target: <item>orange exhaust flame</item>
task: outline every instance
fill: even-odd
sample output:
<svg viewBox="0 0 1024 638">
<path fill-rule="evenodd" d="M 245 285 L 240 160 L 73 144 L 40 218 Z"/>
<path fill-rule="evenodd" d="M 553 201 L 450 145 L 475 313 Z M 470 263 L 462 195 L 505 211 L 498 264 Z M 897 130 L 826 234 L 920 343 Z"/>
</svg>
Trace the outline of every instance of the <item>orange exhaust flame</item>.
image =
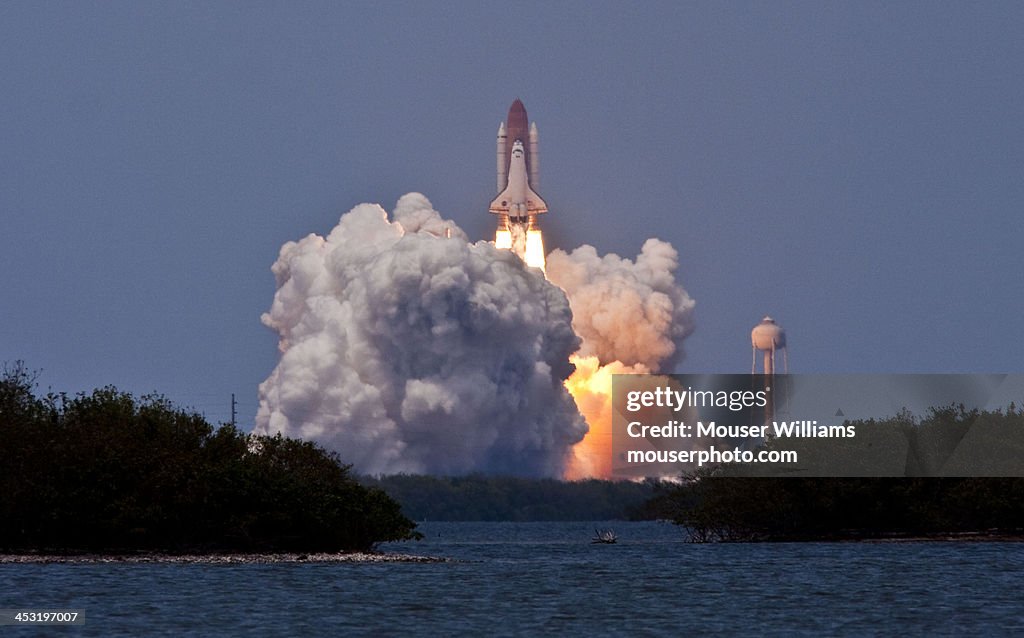
<svg viewBox="0 0 1024 638">
<path fill-rule="evenodd" d="M 545 255 L 542 234 L 540 230 L 536 229 L 531 229 L 527 231 L 524 260 L 528 266 L 539 268 L 546 273 Z"/>
<path fill-rule="evenodd" d="M 510 250 L 519 256 L 528 266 L 539 268 L 546 273 L 546 262 L 542 231 L 535 228 L 524 229 L 519 225 L 514 225 L 496 230 L 494 243 L 497 248 Z"/>
<path fill-rule="evenodd" d="M 577 368 L 564 385 L 573 397 L 578 408 L 588 424 L 589 430 L 583 440 L 575 445 L 564 476 L 568 480 L 580 480 L 588 478 L 612 478 L 612 374 L 644 374 L 649 371 L 643 365 L 627 366 L 617 361 L 601 366 L 597 357 L 582 357 L 574 354 L 569 359 Z"/>
</svg>

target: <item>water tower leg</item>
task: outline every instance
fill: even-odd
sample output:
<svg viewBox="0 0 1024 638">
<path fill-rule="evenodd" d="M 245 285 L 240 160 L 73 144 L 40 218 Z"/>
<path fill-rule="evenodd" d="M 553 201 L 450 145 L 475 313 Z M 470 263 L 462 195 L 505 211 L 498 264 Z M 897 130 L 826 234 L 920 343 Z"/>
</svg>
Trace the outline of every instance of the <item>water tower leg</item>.
<svg viewBox="0 0 1024 638">
<path fill-rule="evenodd" d="M 772 394 L 772 386 L 774 371 L 774 359 L 775 349 L 765 350 L 764 361 L 764 386 L 766 397 L 764 424 L 770 427 L 774 418 L 774 402 Z"/>
</svg>

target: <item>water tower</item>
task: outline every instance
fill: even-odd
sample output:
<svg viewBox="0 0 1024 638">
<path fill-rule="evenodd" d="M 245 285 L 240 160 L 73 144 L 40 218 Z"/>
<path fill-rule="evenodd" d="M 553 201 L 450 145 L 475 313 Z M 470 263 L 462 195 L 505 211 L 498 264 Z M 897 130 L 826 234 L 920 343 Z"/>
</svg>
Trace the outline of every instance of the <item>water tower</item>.
<svg viewBox="0 0 1024 638">
<path fill-rule="evenodd" d="M 775 369 L 775 359 L 776 351 L 782 350 L 784 359 L 784 373 L 788 373 L 788 353 L 785 332 L 770 316 L 766 316 L 752 330 L 751 334 L 752 348 L 752 376 L 756 373 L 757 351 L 763 352 L 763 382 L 767 400 L 764 410 L 764 425 L 770 425 L 775 417 L 775 402 L 773 389 Z"/>
</svg>

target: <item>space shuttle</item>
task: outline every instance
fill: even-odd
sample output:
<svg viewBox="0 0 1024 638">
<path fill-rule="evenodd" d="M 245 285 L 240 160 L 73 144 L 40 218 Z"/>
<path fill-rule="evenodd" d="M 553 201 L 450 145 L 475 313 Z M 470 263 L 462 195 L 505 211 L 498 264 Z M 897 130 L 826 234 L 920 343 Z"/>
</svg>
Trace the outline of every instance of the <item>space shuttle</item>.
<svg viewBox="0 0 1024 638">
<path fill-rule="evenodd" d="M 522 141 L 516 140 L 513 144 L 507 171 L 506 186 L 491 203 L 489 207 L 490 212 L 505 216 L 509 219 L 503 221 L 515 223 L 530 222 L 533 216 L 547 212 L 547 206 L 543 199 L 531 189 L 526 166 L 526 152 Z"/>
<path fill-rule="evenodd" d="M 548 206 L 536 191 L 539 184 L 539 136 L 536 123 L 529 125 L 525 108 L 520 100 L 516 99 L 510 107 L 506 121 L 499 124 L 497 136 L 497 195 L 489 205 L 489 212 L 498 216 L 495 244 L 500 248 L 509 248 L 518 254 L 530 265 L 544 269 L 544 253 L 542 236 L 537 224 L 537 215 L 548 212 Z"/>
</svg>

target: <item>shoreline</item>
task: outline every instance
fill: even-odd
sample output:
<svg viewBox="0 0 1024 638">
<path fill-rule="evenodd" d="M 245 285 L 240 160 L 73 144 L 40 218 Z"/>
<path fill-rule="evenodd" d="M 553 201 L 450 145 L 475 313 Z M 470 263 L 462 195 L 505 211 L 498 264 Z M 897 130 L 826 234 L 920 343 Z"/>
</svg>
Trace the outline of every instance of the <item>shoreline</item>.
<svg viewBox="0 0 1024 638">
<path fill-rule="evenodd" d="M 947 543 L 1024 543 L 1024 535 L 1014 534 L 976 532 L 952 532 L 929 535 L 853 536 L 827 536 L 815 537 L 740 539 L 697 541 L 689 541 L 693 544 L 754 544 L 758 543 L 777 544 L 799 544 L 822 543 L 850 544 Z"/>
<path fill-rule="evenodd" d="M 1013 543 L 1024 542 L 1024 536 L 1012 534 L 990 534 L 982 532 L 965 532 L 961 533 L 955 533 L 932 535 L 924 535 L 900 537 L 881 537 L 865 538 L 855 542 L 878 543 L 893 543 L 906 542 L 910 543 L 929 542 L 973 542 L 977 543 L 990 542 Z"/>
<path fill-rule="evenodd" d="M 155 552 L 136 554 L 43 554 L 0 554 L 0 564 L 231 564 L 329 563 L 433 563 L 454 562 L 447 558 L 404 554 L 359 552 L 351 553 L 328 553 L 322 552 L 300 553 L 265 553 L 213 554 L 171 554 Z"/>
</svg>

